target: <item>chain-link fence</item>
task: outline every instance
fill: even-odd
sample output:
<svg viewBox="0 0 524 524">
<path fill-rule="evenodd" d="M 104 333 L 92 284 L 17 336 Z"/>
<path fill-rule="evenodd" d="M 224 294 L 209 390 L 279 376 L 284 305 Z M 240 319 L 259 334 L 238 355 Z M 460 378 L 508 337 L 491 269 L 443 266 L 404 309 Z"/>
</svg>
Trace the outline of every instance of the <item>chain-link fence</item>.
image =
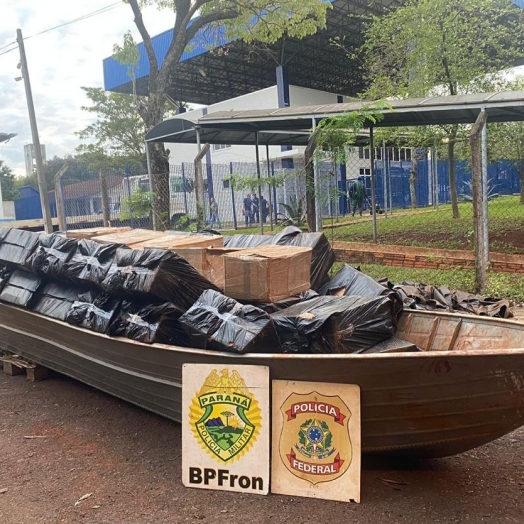
<svg viewBox="0 0 524 524">
<path fill-rule="evenodd" d="M 469 160 L 454 161 L 457 196 L 456 206 L 452 202 L 449 161 L 438 157 L 435 150 L 385 147 L 375 148 L 373 161 L 375 182 L 376 226 L 375 232 L 371 213 L 372 201 L 372 162 L 370 148 L 360 147 L 350 149 L 343 163 L 336 163 L 325 158 L 316 161 L 317 210 L 321 213 L 323 230 L 332 241 L 370 243 L 375 239 L 381 244 L 447 249 L 473 250 L 473 227 L 471 169 Z M 261 162 L 259 180 L 255 163 L 203 164 L 205 227 L 221 230 L 251 228 L 258 230 L 261 221 L 265 231 L 284 225 L 293 224 L 306 228 L 307 193 L 306 171 L 302 159 L 296 160 Z M 67 228 L 93 227 L 107 223 L 137 227 L 153 228 L 154 199 L 146 169 L 108 169 L 86 166 L 82 173 L 66 171 L 60 180 L 60 196 L 55 189 L 50 195 L 52 214 L 57 217 L 57 208 L 62 206 Z M 492 161 L 488 167 L 489 191 L 489 245 L 491 251 L 513 254 L 524 253 L 524 238 L 521 233 L 524 222 L 524 206 L 520 206 L 520 183 L 517 164 L 509 160 Z M 170 226 L 175 229 L 191 228 L 196 218 L 196 200 L 193 162 L 170 166 L 169 180 Z M 355 194 L 355 185 L 363 186 L 360 194 Z M 260 181 L 262 203 L 258 193 Z"/>
</svg>

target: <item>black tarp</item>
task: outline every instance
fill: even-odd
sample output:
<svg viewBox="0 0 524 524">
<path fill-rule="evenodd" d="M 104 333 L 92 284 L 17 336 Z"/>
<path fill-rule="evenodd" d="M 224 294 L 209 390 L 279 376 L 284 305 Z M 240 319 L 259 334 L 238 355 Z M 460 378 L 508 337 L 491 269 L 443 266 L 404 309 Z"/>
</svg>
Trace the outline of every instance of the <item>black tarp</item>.
<svg viewBox="0 0 524 524">
<path fill-rule="evenodd" d="M 231 248 L 252 248 L 271 244 L 273 237 L 270 235 L 246 234 L 237 234 L 239 235 L 224 236 L 224 247 Z"/>
<path fill-rule="evenodd" d="M 376 281 L 359 270 L 346 264 L 319 290 L 319 295 L 340 296 L 360 296 L 369 298 L 386 295 L 391 299 L 394 305 L 398 317 L 403 311 L 403 302 L 399 294 L 388 287 Z"/>
<path fill-rule="evenodd" d="M 149 344 L 155 343 L 188 346 L 189 340 L 184 330 L 178 321 L 181 311 L 170 303 L 143 303 L 131 301 L 124 301 L 109 327 L 109 335 L 114 336 L 123 336 L 131 339 Z"/>
<path fill-rule="evenodd" d="M 36 273 L 42 273 L 50 278 L 58 278 L 63 277 L 63 266 L 72 258 L 76 251 L 79 242 L 73 238 L 68 238 L 61 234 L 50 234 L 48 235 L 42 235 L 39 239 L 36 249 L 28 258 L 26 265 L 30 270 Z"/>
<path fill-rule="evenodd" d="M 393 336 L 396 331 L 397 318 L 393 302 L 386 296 L 367 298 L 355 296 L 343 297 L 321 296 L 295 305 L 271 315 L 279 339 L 281 350 L 286 353 L 359 353 Z"/>
<path fill-rule="evenodd" d="M 438 310 L 452 312 L 458 312 L 504 318 L 511 318 L 513 315 L 510 309 L 511 305 L 508 300 L 482 296 L 454 290 L 450 290 L 444 286 L 437 286 L 427 285 L 423 283 L 414 283 L 409 281 L 405 281 L 391 286 L 399 295 L 403 301 L 404 307 L 408 309 L 429 310 Z"/>
<path fill-rule="evenodd" d="M 180 322 L 191 336 L 191 345 L 198 348 L 237 353 L 258 352 L 277 352 L 277 342 L 270 317 L 265 311 L 251 305 L 243 305 L 233 299 L 212 290 L 207 290 L 202 294 L 194 305 L 180 318 Z"/>
<path fill-rule="evenodd" d="M 11 275 L 6 285 L 0 294 L 0 301 L 9 303 L 15 305 L 26 307 L 30 306 L 35 293 L 41 285 L 42 281 L 41 277 L 22 270 L 15 270 Z"/>
<path fill-rule="evenodd" d="M 66 320 L 69 324 L 85 328 L 100 333 L 107 333 L 110 325 L 118 311 L 121 300 L 100 291 L 89 290 L 88 292 L 82 293 L 78 296 L 78 300 L 73 303 L 67 315 Z"/>
<path fill-rule="evenodd" d="M 191 307 L 205 289 L 219 289 L 204 277 L 183 258 L 173 252 L 160 249 L 133 250 L 121 248 L 117 250 L 116 263 L 111 269 L 102 285 L 104 291 L 117 296 L 126 295 L 143 299 L 151 297 L 172 303 L 184 311 Z"/>
</svg>

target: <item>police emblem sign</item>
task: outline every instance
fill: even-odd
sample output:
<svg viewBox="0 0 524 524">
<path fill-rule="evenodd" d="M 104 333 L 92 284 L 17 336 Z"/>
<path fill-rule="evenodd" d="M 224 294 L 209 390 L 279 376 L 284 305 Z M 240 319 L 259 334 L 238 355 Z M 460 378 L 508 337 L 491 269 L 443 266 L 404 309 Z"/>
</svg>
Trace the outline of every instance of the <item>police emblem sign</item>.
<svg viewBox="0 0 524 524">
<path fill-rule="evenodd" d="M 269 486 L 269 368 L 261 366 L 228 366 L 185 364 L 183 368 L 182 462 L 183 482 L 185 486 L 202 488 L 267 494 Z"/>
<path fill-rule="evenodd" d="M 276 493 L 347 501 L 352 500 L 360 502 L 360 388 L 355 385 L 278 381 L 273 381 L 272 393 L 273 427 L 272 491 Z"/>
</svg>

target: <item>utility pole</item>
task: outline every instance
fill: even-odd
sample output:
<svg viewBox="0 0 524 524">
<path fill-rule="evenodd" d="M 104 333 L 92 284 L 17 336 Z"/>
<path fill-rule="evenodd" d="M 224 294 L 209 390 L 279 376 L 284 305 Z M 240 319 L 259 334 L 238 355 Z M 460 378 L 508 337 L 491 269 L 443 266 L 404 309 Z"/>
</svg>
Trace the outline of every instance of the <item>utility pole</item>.
<svg viewBox="0 0 524 524">
<path fill-rule="evenodd" d="M 53 233 L 53 228 L 48 197 L 47 186 L 44 176 L 44 170 L 39 137 L 33 101 L 31 88 L 23 39 L 21 30 L 17 28 L 17 41 L 19 46 L 21 70 L 25 88 L 28 109 L 30 122 L 33 146 L 35 153 L 37 176 L 45 233 Z"/>
</svg>

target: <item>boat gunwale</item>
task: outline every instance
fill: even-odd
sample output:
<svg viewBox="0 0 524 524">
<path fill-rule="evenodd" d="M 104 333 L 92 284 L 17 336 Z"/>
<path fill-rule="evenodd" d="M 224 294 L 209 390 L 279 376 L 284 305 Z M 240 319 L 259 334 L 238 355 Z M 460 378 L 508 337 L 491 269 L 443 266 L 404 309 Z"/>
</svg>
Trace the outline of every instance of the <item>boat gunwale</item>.
<svg viewBox="0 0 524 524">
<path fill-rule="evenodd" d="M 172 352 L 211 357 L 236 359 L 279 360 L 350 360 L 403 359 L 466 356 L 496 356 L 524 354 L 524 346 L 515 348 L 464 350 L 428 350 L 417 352 L 374 353 L 331 353 L 323 354 L 319 353 L 309 354 L 274 353 L 244 353 L 244 354 L 178 346 L 156 343 L 148 344 L 124 337 L 113 337 L 42 315 L 14 305 L 0 303 L 0 324 L 1 328 L 45 341 L 51 344 L 63 346 L 54 341 L 33 333 L 24 331 L 2 323 L 1 316 L 2 307 L 20 311 L 27 315 L 43 319 L 51 323 L 101 339 L 109 340 L 141 347 L 148 350 L 152 348 Z M 475 323 L 490 322 L 497 324 L 504 324 L 508 327 L 514 327 L 524 332 L 524 324 L 512 320 L 436 311 L 406 310 L 406 314 L 414 313 L 430 317 L 435 316 L 452 319 L 464 319 Z"/>
</svg>

